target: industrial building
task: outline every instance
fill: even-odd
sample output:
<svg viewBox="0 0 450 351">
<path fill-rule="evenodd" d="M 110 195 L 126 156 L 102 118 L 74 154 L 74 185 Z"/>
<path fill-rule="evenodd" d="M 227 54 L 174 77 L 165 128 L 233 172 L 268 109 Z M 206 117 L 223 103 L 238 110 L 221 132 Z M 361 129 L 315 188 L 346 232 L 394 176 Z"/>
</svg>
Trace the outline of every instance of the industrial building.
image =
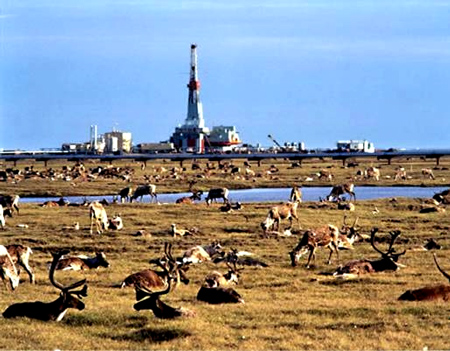
<svg viewBox="0 0 450 351">
<path fill-rule="evenodd" d="M 203 106 L 200 97 L 200 82 L 198 78 L 197 53 L 197 46 L 194 44 L 191 45 L 190 76 L 188 84 L 188 102 L 187 115 L 184 124 L 177 127 L 171 137 L 170 140 L 179 152 L 188 152 L 203 153 L 207 151 L 224 151 L 231 150 L 232 147 L 240 144 L 241 140 L 235 126 L 219 126 L 213 127 L 211 131 L 205 125 L 205 121 L 203 115 Z"/>
</svg>

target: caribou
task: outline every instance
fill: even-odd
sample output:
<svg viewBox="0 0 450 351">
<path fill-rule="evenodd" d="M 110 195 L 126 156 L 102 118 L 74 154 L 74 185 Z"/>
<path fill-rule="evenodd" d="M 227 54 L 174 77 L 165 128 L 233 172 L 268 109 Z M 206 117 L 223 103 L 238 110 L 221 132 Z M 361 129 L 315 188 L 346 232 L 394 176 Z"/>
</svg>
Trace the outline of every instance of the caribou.
<svg viewBox="0 0 450 351">
<path fill-rule="evenodd" d="M 364 172 L 364 178 L 366 179 L 370 179 L 372 178 L 376 180 L 377 181 L 379 181 L 380 177 L 380 172 L 379 168 L 373 167 L 368 167 Z"/>
<path fill-rule="evenodd" d="M 120 198 L 120 202 L 122 203 L 127 202 L 131 202 L 131 198 L 133 191 L 133 190 L 132 186 L 128 186 L 128 187 L 121 189 L 118 194 Z"/>
<path fill-rule="evenodd" d="M 337 201 L 339 200 L 341 195 L 343 195 L 347 192 L 350 196 L 350 201 L 353 198 L 356 202 L 356 196 L 354 192 L 354 184 L 351 182 L 350 182 L 340 185 L 333 186 L 333 187 L 330 193 L 327 197 L 327 201 Z"/>
<path fill-rule="evenodd" d="M 172 245 L 168 243 L 165 243 L 164 250 L 164 254 L 163 258 L 153 259 L 149 262 L 156 265 L 162 269 L 162 271 L 156 271 L 152 269 L 146 269 L 130 275 L 124 279 L 121 285 L 122 288 L 130 286 L 139 287 L 143 287 L 148 290 L 164 289 L 168 283 L 169 280 L 175 280 L 176 284 L 171 286 L 174 290 L 181 282 L 188 285 L 189 281 L 186 275 L 186 273 L 189 267 L 187 263 L 180 263 L 175 260 L 172 255 Z M 171 271 L 170 275 L 166 272 Z"/>
<path fill-rule="evenodd" d="M 15 265 L 23 268 L 27 273 L 29 277 L 30 283 L 35 283 L 35 277 L 32 269 L 29 264 L 29 260 L 33 250 L 29 247 L 18 244 L 12 244 L 5 246 L 10 256 L 12 261 Z M 20 273 L 20 269 L 16 267 L 19 275 Z"/>
<path fill-rule="evenodd" d="M 32 302 L 16 303 L 9 306 L 3 313 L 3 317 L 6 318 L 25 317 L 45 321 L 61 321 L 69 308 L 74 308 L 82 311 L 85 307 L 85 304 L 81 301 L 82 297 L 87 297 L 87 290 L 86 279 L 77 282 L 66 286 L 58 282 L 54 277 L 55 268 L 61 256 L 69 251 L 52 253 L 53 259 L 49 275 L 49 279 L 52 285 L 61 291 L 60 296 L 52 302 L 45 303 L 40 301 Z M 84 287 L 80 290 L 73 290 L 81 286 Z"/>
<path fill-rule="evenodd" d="M 435 175 L 434 177 L 433 170 L 430 168 L 423 168 L 421 171 L 424 178 L 426 178 L 430 179 L 435 180 Z"/>
<path fill-rule="evenodd" d="M 289 229 L 292 227 L 292 223 L 294 218 L 299 222 L 297 212 L 298 202 L 288 202 L 288 203 L 281 205 L 273 207 L 270 209 L 265 220 L 261 224 L 262 229 L 265 233 L 269 231 L 279 231 L 279 227 L 281 220 L 285 219 L 289 219 L 290 223 Z"/>
<path fill-rule="evenodd" d="M 153 202 L 154 199 L 157 203 L 156 185 L 152 184 L 148 184 L 146 185 L 141 185 L 137 187 L 131 198 L 130 202 L 139 198 L 142 202 L 144 194 L 145 195 L 149 195 L 150 197 L 150 202 Z"/>
<path fill-rule="evenodd" d="M 96 201 L 97 202 L 93 202 L 89 205 L 90 221 L 91 219 L 90 231 L 91 235 L 93 233 L 93 229 L 94 221 L 96 226 L 98 234 L 102 234 L 103 230 L 107 230 L 109 226 L 109 224 L 107 216 L 106 211 L 102 204 Z"/>
<path fill-rule="evenodd" d="M 309 230 L 305 231 L 297 246 L 290 252 L 291 263 L 293 267 L 297 266 L 300 258 L 309 251 L 309 255 L 306 267 L 310 268 L 311 259 L 315 262 L 315 252 L 318 247 L 328 247 L 330 253 L 327 264 L 331 264 L 331 258 L 334 251 L 339 261 L 339 237 L 340 233 L 338 228 L 332 224 L 313 230 Z"/>
<path fill-rule="evenodd" d="M 205 200 L 208 206 L 210 205 L 213 200 L 217 202 L 217 199 L 223 199 L 224 203 L 230 202 L 229 201 L 228 196 L 230 191 L 226 188 L 214 188 L 209 190 L 208 194 Z"/>
<path fill-rule="evenodd" d="M 406 250 L 397 254 L 393 247 L 394 243 L 401 233 L 399 230 L 389 232 L 390 236 L 390 242 L 387 251 L 383 251 L 378 248 L 375 243 L 375 238 L 378 228 L 373 228 L 371 231 L 371 236 L 370 241 L 371 245 L 375 251 L 381 254 L 381 258 L 376 260 L 370 260 L 366 259 L 350 261 L 344 265 L 339 266 L 334 273 L 335 276 L 355 276 L 367 273 L 379 272 L 392 270 L 395 271 L 404 266 L 399 263 L 398 262 L 399 257 L 405 254 Z"/>
<path fill-rule="evenodd" d="M 94 257 L 82 256 L 83 255 L 78 256 L 66 257 L 60 258 L 55 268 L 57 270 L 72 270 L 77 271 L 81 270 L 98 269 L 99 267 L 103 267 L 108 268 L 110 265 L 106 258 L 106 255 L 102 252 L 97 252 Z"/>
<path fill-rule="evenodd" d="M 0 244 L 0 276 L 7 288 L 10 287 L 13 291 L 18 287 L 19 283 L 19 276 L 15 265 L 6 247 Z M 10 285 L 6 285 L 8 281 Z"/>
<path fill-rule="evenodd" d="M 399 297 L 398 300 L 413 301 L 443 300 L 447 302 L 450 301 L 450 285 L 442 284 L 441 285 L 429 286 L 413 290 L 408 290 Z M 450 281 L 450 274 L 446 273 L 439 265 L 437 261 L 436 254 L 433 254 L 434 261 L 440 273 L 446 278 Z"/>
<path fill-rule="evenodd" d="M 302 194 L 301 190 L 298 186 L 294 186 L 291 190 L 289 200 L 289 202 L 298 202 L 298 203 L 302 202 Z"/>
<path fill-rule="evenodd" d="M 188 310 L 184 308 L 176 308 L 172 307 L 160 300 L 160 296 L 168 294 L 171 290 L 171 279 L 168 279 L 166 288 L 160 291 L 152 291 L 142 286 L 136 286 L 136 299 L 138 302 L 133 306 L 135 310 L 139 311 L 144 310 L 150 309 L 154 313 L 155 317 L 162 319 L 173 319 L 179 317 L 193 317 L 196 315 L 194 311 Z M 170 272 L 165 268 L 165 272 L 170 278 Z"/>
</svg>

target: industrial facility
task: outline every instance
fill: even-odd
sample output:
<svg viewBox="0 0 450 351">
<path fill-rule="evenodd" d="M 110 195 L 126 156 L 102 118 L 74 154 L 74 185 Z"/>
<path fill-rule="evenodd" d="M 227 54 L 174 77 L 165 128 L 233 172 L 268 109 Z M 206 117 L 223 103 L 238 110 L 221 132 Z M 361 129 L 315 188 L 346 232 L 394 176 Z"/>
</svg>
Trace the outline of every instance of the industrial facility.
<svg viewBox="0 0 450 351">
<path fill-rule="evenodd" d="M 200 82 L 198 78 L 197 51 L 197 46 L 194 44 L 191 45 L 190 76 L 188 84 L 188 102 L 187 115 L 184 124 L 177 126 L 170 139 L 176 149 L 180 152 L 190 152 L 201 153 L 215 151 L 229 151 L 235 146 L 241 143 L 238 133 L 235 126 L 214 126 L 211 131 L 205 125 L 205 121 L 203 115 L 203 107 L 200 98 Z"/>
<path fill-rule="evenodd" d="M 132 134 L 129 132 L 122 132 L 114 129 L 110 132 L 98 135 L 98 125 L 90 125 L 90 139 L 88 142 L 78 143 L 64 143 L 62 146 L 62 151 L 66 151 L 75 153 L 100 154 L 115 154 L 130 153 L 132 150 Z"/>
<path fill-rule="evenodd" d="M 200 98 L 200 82 L 198 78 L 197 59 L 197 46 L 193 43 L 191 47 L 190 70 L 190 78 L 188 84 L 188 102 L 187 115 L 183 125 L 177 126 L 169 141 L 157 143 L 153 142 L 141 143 L 135 146 L 132 145 L 132 135 L 128 132 L 123 132 L 115 130 L 99 135 L 95 124 L 90 126 L 90 138 L 89 142 L 77 143 L 64 143 L 62 146 L 62 151 L 66 152 L 92 154 L 118 154 L 135 152 L 136 153 L 190 152 L 197 153 L 231 151 L 236 145 L 242 144 L 235 126 L 216 126 L 211 129 L 205 127 L 205 123 L 203 115 L 203 107 Z"/>
</svg>

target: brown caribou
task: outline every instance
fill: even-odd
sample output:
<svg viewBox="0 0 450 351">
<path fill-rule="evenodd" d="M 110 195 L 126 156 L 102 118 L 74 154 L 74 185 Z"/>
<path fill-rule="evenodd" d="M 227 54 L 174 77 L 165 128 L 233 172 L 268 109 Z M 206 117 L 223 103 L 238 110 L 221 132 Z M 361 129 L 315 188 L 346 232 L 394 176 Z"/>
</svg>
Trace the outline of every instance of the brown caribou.
<svg viewBox="0 0 450 351">
<path fill-rule="evenodd" d="M 4 318 L 24 317 L 46 321 L 61 321 L 69 308 L 74 308 L 82 311 L 85 307 L 85 304 L 80 300 L 87 295 L 87 290 L 86 279 L 77 282 L 67 286 L 65 286 L 55 280 L 54 275 L 55 269 L 60 257 L 69 251 L 52 253 L 53 259 L 50 270 L 49 277 L 51 284 L 61 291 L 60 296 L 52 302 L 47 303 L 39 301 L 33 302 L 16 303 L 8 307 L 3 313 Z M 80 290 L 73 290 L 81 286 L 84 287 Z"/>
<path fill-rule="evenodd" d="M 353 198 L 356 202 L 356 196 L 354 190 L 354 184 L 353 182 L 350 182 L 340 185 L 333 186 L 333 187 L 330 193 L 327 197 L 327 201 L 337 201 L 339 200 L 341 195 L 343 195 L 347 192 L 350 196 L 350 201 Z"/>
<path fill-rule="evenodd" d="M 315 252 L 318 247 L 328 247 L 330 253 L 327 264 L 331 264 L 331 257 L 334 251 L 335 252 L 339 261 L 339 229 L 332 224 L 312 230 L 305 231 L 297 246 L 290 252 L 291 263 L 293 267 L 297 266 L 301 256 L 309 252 L 308 260 L 306 266 L 308 269 L 312 259 L 315 263 Z"/>
<path fill-rule="evenodd" d="M 297 212 L 298 202 L 288 202 L 288 203 L 273 207 L 269 211 L 265 220 L 261 224 L 262 229 L 266 232 L 270 230 L 275 231 L 279 231 L 279 227 L 281 220 L 286 219 L 290 221 L 290 228 L 292 227 L 292 223 L 294 218 L 299 222 Z"/>
<path fill-rule="evenodd" d="M 406 250 L 397 254 L 393 246 L 396 239 L 400 236 L 401 232 L 397 230 L 390 232 L 390 242 L 387 251 L 383 251 L 378 248 L 375 243 L 375 238 L 378 228 L 373 228 L 371 231 L 371 236 L 370 241 L 373 249 L 381 255 L 381 259 L 374 260 L 364 259 L 351 261 L 337 268 L 333 275 L 338 276 L 348 276 L 353 277 L 361 274 L 386 271 L 392 270 L 394 271 L 404 266 L 399 263 L 398 262 L 399 257 L 405 254 Z"/>
<path fill-rule="evenodd" d="M 399 300 L 416 301 L 443 300 L 447 302 L 450 301 L 450 285 L 446 284 L 440 284 L 442 285 L 428 286 L 413 290 L 408 290 L 404 293 L 398 298 Z M 450 281 L 450 274 L 446 273 L 439 265 L 437 261 L 436 254 L 433 254 L 434 261 L 439 271 Z"/>
</svg>

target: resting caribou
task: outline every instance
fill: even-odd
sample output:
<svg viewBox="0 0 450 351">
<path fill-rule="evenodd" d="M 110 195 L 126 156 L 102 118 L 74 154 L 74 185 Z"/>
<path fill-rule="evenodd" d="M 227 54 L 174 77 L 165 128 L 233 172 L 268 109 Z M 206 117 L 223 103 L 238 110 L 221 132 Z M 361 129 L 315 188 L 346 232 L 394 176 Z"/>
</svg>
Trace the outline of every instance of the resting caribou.
<svg viewBox="0 0 450 351">
<path fill-rule="evenodd" d="M 106 255 L 102 252 L 97 252 L 94 257 L 80 256 L 65 257 L 60 259 L 57 264 L 55 270 L 72 270 L 76 271 L 80 270 L 99 269 L 97 268 L 102 267 L 109 268 L 109 263 L 106 259 Z"/>
<path fill-rule="evenodd" d="M 60 296 L 55 301 L 47 303 L 38 301 L 32 302 L 17 303 L 9 306 L 3 313 L 3 318 L 26 317 L 46 321 L 61 321 L 65 315 L 68 308 L 74 308 L 82 311 L 85 307 L 85 304 L 80 300 L 87 295 L 87 290 L 86 279 L 77 282 L 67 286 L 65 286 L 55 280 L 54 274 L 57 263 L 62 255 L 68 252 L 67 252 L 52 253 L 53 259 L 49 275 L 50 283 L 61 291 Z M 81 286 L 84 287 L 80 290 L 73 290 Z"/>
<path fill-rule="evenodd" d="M 384 252 L 377 248 L 375 244 L 375 236 L 379 229 L 374 227 L 371 231 L 371 236 L 370 241 L 372 246 L 375 251 L 381 254 L 381 258 L 377 260 L 372 260 L 364 259 L 351 261 L 344 265 L 339 266 L 334 273 L 335 276 L 353 276 L 368 273 L 379 272 L 391 270 L 395 271 L 403 266 L 398 261 L 399 257 L 405 254 L 406 250 L 397 254 L 393 246 L 396 239 L 400 236 L 401 232 L 397 230 L 390 232 L 390 241 L 388 249 Z"/>
<path fill-rule="evenodd" d="M 439 300 L 450 301 L 450 285 L 440 284 L 442 285 L 430 286 L 426 286 L 426 287 L 413 290 L 408 290 L 404 293 L 398 298 L 399 300 L 414 301 Z M 439 265 L 437 261 L 436 254 L 433 254 L 434 261 L 439 271 L 450 281 L 450 274 L 446 273 Z"/>
<path fill-rule="evenodd" d="M 155 264 L 163 270 L 161 271 L 156 271 L 152 269 L 146 269 L 130 275 L 124 279 L 121 285 L 122 288 L 127 286 L 142 287 L 148 290 L 153 290 L 164 289 L 169 280 L 175 280 L 176 284 L 171 286 L 174 288 L 178 286 L 181 282 L 188 285 L 189 280 L 185 274 L 189 267 L 188 264 L 183 263 L 179 263 L 172 257 L 172 245 L 168 243 L 165 243 L 164 250 L 164 254 L 163 258 L 154 259 L 150 260 L 150 263 Z M 167 270 L 171 272 L 169 276 Z"/>
</svg>

